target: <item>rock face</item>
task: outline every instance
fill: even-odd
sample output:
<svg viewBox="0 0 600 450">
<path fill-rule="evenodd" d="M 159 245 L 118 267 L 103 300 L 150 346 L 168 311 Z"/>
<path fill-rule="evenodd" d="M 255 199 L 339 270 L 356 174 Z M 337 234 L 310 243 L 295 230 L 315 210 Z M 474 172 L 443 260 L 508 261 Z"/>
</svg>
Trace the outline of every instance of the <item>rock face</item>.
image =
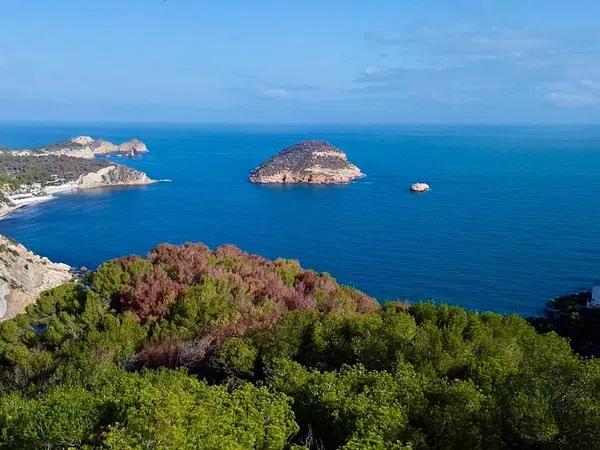
<svg viewBox="0 0 600 450">
<path fill-rule="evenodd" d="M 94 172 L 88 173 L 80 176 L 76 182 L 77 187 L 83 189 L 106 186 L 125 186 L 144 185 L 154 183 L 146 174 L 124 166 L 118 165 L 111 165 Z"/>
<path fill-rule="evenodd" d="M 137 139 L 133 139 L 133 140 L 120 144 L 118 148 L 118 152 L 126 156 L 132 157 L 141 154 L 149 152 L 146 146 L 142 141 Z"/>
<path fill-rule="evenodd" d="M 24 311 L 25 307 L 35 301 L 40 292 L 71 280 L 73 276 L 70 268 L 67 264 L 54 263 L 33 253 L 20 244 L 0 235 L 0 321 L 8 319 Z"/>
<path fill-rule="evenodd" d="M 336 184 L 347 183 L 355 179 L 365 176 L 358 167 L 348 161 L 345 153 L 325 141 L 303 141 L 285 149 L 252 171 L 249 178 L 251 182 L 271 184 L 277 183 L 304 184 Z"/>
<path fill-rule="evenodd" d="M 134 139 L 123 143 L 119 145 L 117 145 L 105 140 L 97 140 L 87 136 L 78 136 L 71 139 L 71 142 L 79 144 L 90 149 L 93 155 L 120 154 L 130 157 L 149 152 L 146 145 L 138 139 Z"/>
</svg>

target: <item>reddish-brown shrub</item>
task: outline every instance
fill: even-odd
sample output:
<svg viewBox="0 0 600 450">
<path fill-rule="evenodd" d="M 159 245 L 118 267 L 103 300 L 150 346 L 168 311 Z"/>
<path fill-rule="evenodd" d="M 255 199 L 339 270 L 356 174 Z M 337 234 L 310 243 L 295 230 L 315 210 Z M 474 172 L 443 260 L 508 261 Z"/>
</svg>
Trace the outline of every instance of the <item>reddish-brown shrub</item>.
<svg viewBox="0 0 600 450">
<path fill-rule="evenodd" d="M 280 303 L 274 303 L 272 309 L 261 309 L 255 308 L 244 311 L 239 319 L 214 327 L 209 331 L 208 335 L 213 336 L 217 342 L 221 342 L 226 339 L 234 337 L 238 337 L 242 336 L 251 330 L 259 328 L 269 328 L 274 326 L 278 323 L 286 308 Z"/>
<path fill-rule="evenodd" d="M 192 321 L 186 336 L 198 336 L 190 340 L 185 341 L 173 336 L 147 343 L 131 362 L 138 367 L 197 367 L 215 352 L 223 341 L 230 338 L 241 337 L 254 330 L 274 327 L 286 311 L 317 309 L 321 312 L 349 310 L 365 313 L 377 310 L 380 306 L 374 299 L 359 291 L 338 285 L 335 279 L 327 275 L 303 270 L 298 263 L 281 260 L 273 262 L 259 256 L 245 253 L 233 245 L 223 245 L 213 252 L 202 244 L 187 244 L 180 246 L 162 244 L 150 252 L 143 265 L 137 257 L 124 258 L 119 262 L 128 274 L 114 300 L 114 307 L 120 311 L 130 311 L 144 321 L 152 317 L 165 317 L 170 311 L 173 304 L 187 292 L 188 287 L 201 283 L 204 276 L 226 281 L 226 299 L 208 290 L 205 297 L 198 297 L 197 309 L 205 314 L 217 314 L 208 325 L 196 329 L 192 326 L 200 319 L 195 316 L 184 317 L 186 309 L 177 312 L 184 320 Z M 220 314 L 219 301 L 229 302 L 227 314 Z"/>
<path fill-rule="evenodd" d="M 284 260 L 273 262 L 262 257 L 246 253 L 232 245 L 223 245 L 213 252 L 202 244 L 189 243 L 181 246 L 162 244 L 149 253 L 147 261 L 149 267 L 140 266 L 138 257 L 123 258 L 119 263 L 132 274 L 115 297 L 114 305 L 118 310 L 134 312 L 142 321 L 152 316 L 161 317 L 166 315 L 174 301 L 186 292 L 187 287 L 199 283 L 204 275 L 221 279 L 228 283 L 242 317 L 239 322 L 230 326 L 242 329 L 254 327 L 253 307 L 267 300 L 278 303 L 281 311 L 318 308 L 321 312 L 330 312 L 349 308 L 361 313 L 375 310 L 380 307 L 374 299 L 358 291 L 340 287 L 332 277 L 311 271 L 305 271 L 296 263 L 286 265 Z M 256 325 L 278 319 L 278 313 L 270 317 L 263 317 Z"/>
<path fill-rule="evenodd" d="M 360 291 L 356 290 L 352 290 L 351 296 L 353 299 L 356 306 L 356 311 L 360 313 L 367 313 L 376 311 L 380 309 L 380 305 L 375 299 Z"/>
<path fill-rule="evenodd" d="M 249 255 L 241 250 L 237 247 L 228 243 L 217 248 L 214 252 L 214 254 L 218 261 L 223 261 L 229 259 L 236 259 L 242 257 L 248 257 Z"/>
<path fill-rule="evenodd" d="M 318 278 L 317 274 L 311 271 L 304 271 L 296 277 L 296 280 L 294 285 L 296 290 L 303 295 L 309 295 L 313 293 L 318 284 Z"/>
<path fill-rule="evenodd" d="M 206 271 L 208 266 L 208 260 L 211 253 L 209 248 L 202 244 L 198 243 L 187 243 L 181 246 L 175 246 L 168 244 L 161 244 L 148 254 L 148 258 L 152 264 L 157 265 L 162 264 L 167 266 L 170 276 L 176 281 L 188 285 L 197 282 Z"/>
<path fill-rule="evenodd" d="M 135 314 L 143 321 L 152 316 L 157 317 L 161 317 L 167 314 L 172 303 L 180 296 L 185 294 L 186 288 L 185 286 L 171 279 L 161 267 L 155 267 L 152 271 L 144 274 L 135 280 L 132 285 L 127 287 L 117 296 L 113 302 L 113 306 L 120 311 L 129 311 Z"/>
<path fill-rule="evenodd" d="M 131 359 L 130 365 L 136 368 L 156 368 L 163 367 L 172 368 L 184 366 L 191 367 L 195 366 L 203 361 L 210 351 L 214 350 L 219 342 L 214 336 L 208 334 L 200 338 L 187 341 L 183 341 L 179 338 L 175 336 L 169 336 L 160 340 L 151 341 L 146 343 L 142 349 Z"/>
<path fill-rule="evenodd" d="M 136 255 L 128 255 L 130 256 L 121 257 L 117 260 L 124 270 L 125 270 L 132 264 L 142 259 L 140 256 Z"/>
<path fill-rule="evenodd" d="M 180 366 L 183 362 L 182 355 L 185 345 L 185 343 L 175 336 L 170 336 L 159 341 L 150 341 L 146 343 L 139 353 L 138 352 L 131 362 L 134 367 L 145 367 L 152 368 L 165 367 L 172 368 Z"/>
<path fill-rule="evenodd" d="M 298 292 L 294 291 L 291 295 L 284 298 L 283 301 L 288 310 L 313 309 L 316 307 L 316 302 L 314 298 L 310 295 L 304 295 Z"/>
<path fill-rule="evenodd" d="M 242 280 L 247 289 L 247 293 L 256 303 L 268 298 L 277 301 L 293 309 L 300 307 L 312 307 L 314 301 L 307 299 L 302 299 L 293 287 L 287 286 L 281 278 L 272 262 L 262 257 L 245 253 L 234 246 L 226 245 L 218 248 L 215 253 L 218 264 L 213 271 L 222 271 L 234 274 Z"/>
</svg>

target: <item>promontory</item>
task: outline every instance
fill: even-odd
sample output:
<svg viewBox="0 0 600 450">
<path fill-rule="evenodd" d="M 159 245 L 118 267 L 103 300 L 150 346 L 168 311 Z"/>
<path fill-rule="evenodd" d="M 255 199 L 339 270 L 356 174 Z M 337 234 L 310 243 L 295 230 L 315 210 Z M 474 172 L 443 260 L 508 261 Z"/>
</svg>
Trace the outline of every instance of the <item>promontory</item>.
<svg viewBox="0 0 600 450">
<path fill-rule="evenodd" d="M 358 178 L 365 176 L 357 166 L 349 162 L 344 152 L 325 141 L 304 141 L 286 148 L 252 171 L 249 178 L 252 183 L 271 184 L 339 184 L 348 183 Z"/>
<path fill-rule="evenodd" d="M 106 141 L 80 136 L 68 141 L 27 149 L 0 149 L 0 218 L 16 209 L 35 203 L 53 199 L 56 193 L 83 189 L 112 186 L 132 186 L 145 185 L 155 182 L 144 173 L 107 160 L 96 160 L 94 156 L 117 153 L 131 156 L 148 151 L 142 141 L 134 140 L 117 146 Z"/>
<path fill-rule="evenodd" d="M 14 155 L 21 156 L 67 156 L 91 159 L 97 156 L 103 155 L 116 154 L 131 157 L 149 152 L 146 146 L 141 140 L 133 139 L 122 143 L 118 145 L 103 139 L 95 139 L 89 136 L 77 136 L 67 140 L 39 146 L 13 149 L 4 148 L 0 147 L 0 152 L 5 153 L 7 151 Z"/>
</svg>

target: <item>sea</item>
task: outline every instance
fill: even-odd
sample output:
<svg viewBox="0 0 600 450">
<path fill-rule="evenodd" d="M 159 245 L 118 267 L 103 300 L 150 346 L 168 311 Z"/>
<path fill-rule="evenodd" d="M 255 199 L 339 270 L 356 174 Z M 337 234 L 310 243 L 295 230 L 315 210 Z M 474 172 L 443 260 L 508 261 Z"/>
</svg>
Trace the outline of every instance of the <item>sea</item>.
<svg viewBox="0 0 600 450">
<path fill-rule="evenodd" d="M 212 247 L 228 243 L 269 258 L 297 258 L 303 266 L 332 274 L 338 281 L 355 287 L 383 300 L 435 301 L 463 306 L 472 310 L 529 315 L 539 313 L 549 299 L 600 284 L 600 126 L 521 126 L 409 125 L 396 126 L 304 125 L 239 125 L 55 123 L 1 123 L 0 146 L 28 147 L 66 139 L 78 134 L 119 142 L 137 137 L 146 143 L 151 153 L 131 159 L 115 157 L 109 158 L 145 172 L 154 179 L 171 180 L 144 187 L 100 189 L 60 195 L 56 200 L 22 209 L 0 221 L 0 233 L 16 239 L 37 253 L 77 267 L 94 268 L 103 261 L 123 255 L 145 254 L 159 243 L 202 242 Z M 305 139 L 324 139 L 343 150 L 367 177 L 346 185 L 312 186 L 270 186 L 249 184 L 247 177 L 253 168 L 283 148 Z M 432 190 L 422 194 L 408 192 L 413 182 L 428 182 Z"/>
</svg>

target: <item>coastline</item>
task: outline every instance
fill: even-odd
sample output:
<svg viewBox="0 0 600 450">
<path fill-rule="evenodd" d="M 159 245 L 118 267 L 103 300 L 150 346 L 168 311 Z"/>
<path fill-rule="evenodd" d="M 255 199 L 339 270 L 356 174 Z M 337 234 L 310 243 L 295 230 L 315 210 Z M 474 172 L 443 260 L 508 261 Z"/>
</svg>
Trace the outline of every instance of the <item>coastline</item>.
<svg viewBox="0 0 600 450">
<path fill-rule="evenodd" d="M 107 156 L 114 155 L 131 157 L 149 152 L 146 146 L 141 140 L 135 139 L 116 145 L 111 142 L 86 136 L 76 136 L 67 141 L 63 141 L 34 148 L 16 149 L 0 148 L 0 158 L 2 158 L 3 171 L 0 175 L 0 220 L 17 210 L 31 205 L 53 200 L 56 194 L 70 192 L 82 189 L 117 186 L 139 186 L 152 184 L 157 182 L 144 173 L 118 163 L 94 161 L 97 156 Z M 16 174 L 28 181 L 22 184 L 17 181 Z M 50 176 L 44 175 L 44 171 L 49 172 Z M 44 168 L 40 175 L 40 166 Z"/>
<path fill-rule="evenodd" d="M 70 182 L 59 185 L 43 187 L 40 195 L 28 194 L 16 194 L 23 197 L 14 198 L 12 195 L 5 196 L 11 201 L 12 205 L 4 205 L 0 206 L 0 220 L 4 219 L 8 216 L 17 211 L 30 206 L 51 201 L 57 198 L 56 194 L 74 193 L 79 190 L 87 190 L 101 188 L 136 186 L 144 186 L 158 183 L 164 180 L 156 180 L 148 178 L 148 181 L 138 182 L 126 182 L 101 185 L 81 185 L 74 182 Z"/>
<path fill-rule="evenodd" d="M 43 203 L 54 199 L 55 197 L 51 195 L 46 195 L 44 196 L 36 197 L 11 205 L 0 207 L 0 221 L 6 217 L 16 211 L 25 207 L 40 203 Z"/>
</svg>

